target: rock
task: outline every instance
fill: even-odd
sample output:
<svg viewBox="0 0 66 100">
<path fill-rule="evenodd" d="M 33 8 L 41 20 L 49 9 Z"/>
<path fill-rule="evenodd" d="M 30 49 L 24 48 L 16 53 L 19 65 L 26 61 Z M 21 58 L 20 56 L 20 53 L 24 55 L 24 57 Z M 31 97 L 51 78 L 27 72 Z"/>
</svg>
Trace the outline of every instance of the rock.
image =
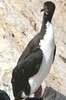
<svg viewBox="0 0 66 100">
<path fill-rule="evenodd" d="M 66 97 L 59 92 L 55 90 L 51 87 L 46 87 L 43 95 L 43 100 L 66 100 Z"/>
</svg>

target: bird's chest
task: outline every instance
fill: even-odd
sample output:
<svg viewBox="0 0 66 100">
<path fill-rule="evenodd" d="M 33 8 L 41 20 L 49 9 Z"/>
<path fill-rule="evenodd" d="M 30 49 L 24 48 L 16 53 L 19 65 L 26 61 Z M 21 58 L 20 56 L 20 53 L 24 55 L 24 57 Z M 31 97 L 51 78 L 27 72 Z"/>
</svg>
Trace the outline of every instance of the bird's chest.
<svg viewBox="0 0 66 100">
<path fill-rule="evenodd" d="M 42 50 L 43 54 L 43 60 L 42 61 L 43 65 L 47 65 L 45 66 L 49 65 L 50 67 L 53 61 L 53 58 L 55 45 L 53 37 L 50 36 L 49 39 L 46 34 L 46 37 L 44 39 L 40 40 L 39 46 L 40 44 L 40 49 Z"/>
<path fill-rule="evenodd" d="M 43 55 L 44 62 L 48 63 L 48 64 L 52 62 L 53 58 L 54 51 L 55 45 L 54 39 L 53 28 L 51 23 L 47 22 L 46 27 L 46 34 L 44 36 L 42 40 L 41 39 L 39 44 L 40 46 L 41 51 L 42 49 Z"/>
</svg>

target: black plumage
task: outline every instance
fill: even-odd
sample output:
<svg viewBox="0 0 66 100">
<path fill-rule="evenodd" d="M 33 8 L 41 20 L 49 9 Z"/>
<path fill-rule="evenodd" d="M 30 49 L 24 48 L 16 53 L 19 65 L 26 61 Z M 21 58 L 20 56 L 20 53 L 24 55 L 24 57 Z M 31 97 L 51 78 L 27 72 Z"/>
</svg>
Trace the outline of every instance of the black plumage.
<svg viewBox="0 0 66 100">
<path fill-rule="evenodd" d="M 13 89 L 13 93 L 15 97 L 16 100 L 22 99 L 21 95 L 23 90 L 23 93 L 24 91 L 26 95 L 29 95 L 31 90 L 31 87 L 29 83 L 28 82 L 29 78 L 33 76 L 39 71 L 41 63 L 42 63 L 43 55 L 43 53 L 41 49 L 40 50 L 40 46 L 39 44 L 41 39 L 43 39 L 43 38 L 46 33 L 46 24 L 48 20 L 51 24 L 51 20 L 55 9 L 55 7 L 54 3 L 50 2 L 46 2 L 45 4 L 44 2 L 44 8 L 40 11 L 45 11 L 44 13 L 42 26 L 40 31 L 29 43 L 20 57 L 18 61 L 17 65 L 13 70 L 12 75 L 12 79 L 11 81 Z M 53 60 L 54 62 L 55 53 L 56 49 L 55 48 Z"/>
</svg>

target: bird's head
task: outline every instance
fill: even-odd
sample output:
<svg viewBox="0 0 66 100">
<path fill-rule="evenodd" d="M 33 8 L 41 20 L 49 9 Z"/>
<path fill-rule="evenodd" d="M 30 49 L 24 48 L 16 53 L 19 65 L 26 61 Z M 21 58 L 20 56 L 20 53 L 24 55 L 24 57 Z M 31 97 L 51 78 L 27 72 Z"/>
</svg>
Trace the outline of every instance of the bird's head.
<svg viewBox="0 0 66 100">
<path fill-rule="evenodd" d="M 49 1 L 48 1 L 44 3 L 43 8 L 42 10 L 41 8 L 41 13 L 43 10 L 45 14 L 48 15 L 53 15 L 55 8 L 55 4 L 53 2 Z"/>
</svg>

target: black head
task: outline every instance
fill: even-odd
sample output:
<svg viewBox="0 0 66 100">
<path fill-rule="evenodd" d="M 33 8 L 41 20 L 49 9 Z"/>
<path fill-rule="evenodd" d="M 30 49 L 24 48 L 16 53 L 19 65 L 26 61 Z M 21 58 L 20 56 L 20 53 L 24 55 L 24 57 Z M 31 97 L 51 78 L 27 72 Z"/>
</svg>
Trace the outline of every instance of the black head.
<svg viewBox="0 0 66 100">
<path fill-rule="evenodd" d="M 45 12 L 44 13 L 44 14 L 49 15 L 53 15 L 55 8 L 55 4 L 53 3 L 54 2 L 48 1 L 44 3 L 43 9 L 40 10 Z"/>
<path fill-rule="evenodd" d="M 0 90 L 0 100 L 10 100 L 10 98 L 6 92 L 2 90 Z"/>
</svg>

